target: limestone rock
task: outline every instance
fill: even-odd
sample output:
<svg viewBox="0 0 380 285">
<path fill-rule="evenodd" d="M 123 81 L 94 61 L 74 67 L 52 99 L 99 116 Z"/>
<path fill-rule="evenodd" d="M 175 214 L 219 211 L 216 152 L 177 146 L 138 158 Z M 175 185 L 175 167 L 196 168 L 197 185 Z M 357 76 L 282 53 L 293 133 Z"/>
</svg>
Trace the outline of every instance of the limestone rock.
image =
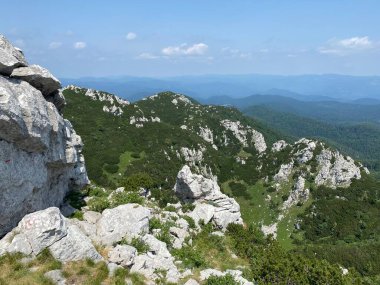
<svg viewBox="0 0 380 285">
<path fill-rule="evenodd" d="M 234 136 L 243 146 L 247 147 L 249 144 L 249 136 L 251 136 L 251 141 L 255 147 L 258 152 L 261 153 L 265 151 L 267 147 L 265 140 L 262 134 L 259 132 L 255 130 L 250 127 L 242 125 L 240 121 L 222 120 L 221 125 L 227 130 L 231 131 Z"/>
<path fill-rule="evenodd" d="M 56 259 L 62 262 L 90 259 L 97 261 L 103 259 L 101 255 L 97 252 L 90 239 L 74 224 L 70 224 L 67 230 L 67 235 L 58 241 L 52 244 L 49 248 L 50 251 L 54 257 Z"/>
<path fill-rule="evenodd" d="M 182 248 L 183 244 L 184 243 L 186 238 L 190 236 L 189 232 L 185 229 L 180 228 L 176 227 L 170 227 L 169 231 L 170 233 L 174 238 L 173 247 L 177 249 L 178 249 Z"/>
<path fill-rule="evenodd" d="M 282 164 L 278 173 L 274 176 L 274 180 L 277 182 L 284 182 L 288 181 L 288 179 L 291 173 L 292 173 L 294 162 L 293 164 L 293 161 L 287 164 Z"/>
<path fill-rule="evenodd" d="M 45 273 L 44 276 L 52 280 L 54 284 L 59 285 L 67 285 L 66 280 L 63 275 L 61 270 L 60 270 L 56 269 L 58 270 L 53 270 Z"/>
<path fill-rule="evenodd" d="M 302 176 L 298 177 L 294 186 L 287 199 L 283 204 L 282 209 L 284 210 L 289 208 L 295 205 L 300 202 L 304 202 L 308 200 L 310 193 L 309 189 L 305 189 L 305 180 Z"/>
<path fill-rule="evenodd" d="M 200 278 L 202 281 L 206 280 L 212 276 L 224 276 L 228 274 L 232 276 L 237 284 L 242 285 L 253 285 L 254 283 L 249 281 L 242 277 L 242 272 L 239 270 L 227 270 L 224 272 L 218 271 L 220 270 L 210 269 L 205 269 L 200 272 Z"/>
<path fill-rule="evenodd" d="M 354 160 L 350 157 L 345 157 L 338 152 L 325 149 L 317 157 L 318 164 L 320 169 L 315 179 L 315 183 L 318 185 L 326 185 L 334 188 L 339 186 L 346 187 L 350 185 L 352 179 L 361 179 L 360 167 L 355 164 Z"/>
<path fill-rule="evenodd" d="M 278 152 L 282 150 L 288 146 L 288 145 L 284 140 L 280 140 L 276 142 L 272 145 L 272 147 L 271 151 L 274 152 Z"/>
<path fill-rule="evenodd" d="M 118 245 L 110 251 L 108 253 L 108 260 L 111 262 L 124 267 L 127 267 L 131 266 L 134 262 L 135 256 L 137 255 L 137 251 L 134 247 L 127 245 Z"/>
<path fill-rule="evenodd" d="M 165 243 L 156 239 L 153 235 L 147 234 L 141 239 L 150 247 L 149 251 L 145 254 L 139 255 L 135 258 L 135 262 L 131 269 L 131 272 L 137 272 L 144 275 L 146 277 L 151 280 L 154 280 L 158 278 L 157 271 L 162 270 L 166 271 L 166 278 L 168 282 L 177 283 L 181 275 L 174 263 L 174 259 L 169 252 Z"/>
<path fill-rule="evenodd" d="M 207 223 L 211 218 L 215 225 L 221 229 L 225 229 L 229 223 L 242 223 L 240 208 L 239 204 L 233 199 L 222 193 L 216 181 L 202 176 L 202 175 L 193 174 L 188 166 L 186 165 L 179 171 L 174 189 L 178 197 L 187 202 L 191 202 L 195 203 L 196 207 L 190 215 L 195 219 L 204 219 Z"/>
<path fill-rule="evenodd" d="M 15 79 L 0 75 L 0 215 L 1 219 L 0 226 L 0 237 L 13 228 L 26 214 L 53 206 L 60 206 L 69 190 L 82 187 L 88 183 L 82 150 L 83 145 L 81 139 L 75 132 L 69 121 L 63 119 L 55 105 L 45 99 L 41 92 L 23 80 Z M 4 46 L 4 38 L 1 37 L 0 42 L 2 58 L 5 50 L 8 51 L 14 48 L 8 47 L 8 41 Z M 10 52 L 10 57 L 21 56 L 17 50 Z"/>
<path fill-rule="evenodd" d="M 48 248 L 54 257 L 58 260 L 64 262 L 75 260 L 80 260 L 88 258 L 95 260 L 101 260 L 102 258 L 92 244 L 89 238 L 85 236 L 73 222 L 63 217 L 58 208 L 52 207 L 44 210 L 38 211 L 27 215 L 21 220 L 16 228 L 15 228 L 0 241 L 0 254 L 7 252 L 20 252 L 29 255 L 35 256 L 43 250 Z"/>
<path fill-rule="evenodd" d="M 199 285 L 199 283 L 194 279 L 190 279 L 183 285 Z"/>
<path fill-rule="evenodd" d="M 13 69 L 19 67 L 27 66 L 28 64 L 21 50 L 18 49 L 12 46 L 12 44 L 2 35 L 0 35 L 0 74 L 8 76 L 12 73 Z"/>
<path fill-rule="evenodd" d="M 61 214 L 58 208 L 53 207 L 29 214 L 24 217 L 13 231 L 15 235 L 9 247 L 14 247 L 15 242 L 19 242 L 19 236 L 30 246 L 32 255 L 36 255 L 47 247 L 58 241 L 67 235 L 68 231 L 66 220 Z M 20 250 L 20 252 L 25 252 L 24 250 Z"/>
<path fill-rule="evenodd" d="M 202 221 L 206 224 L 210 222 L 214 215 L 215 211 L 215 207 L 211 205 L 207 204 L 200 204 L 196 204 L 196 205 L 194 209 L 189 215 L 190 217 L 194 219 L 194 221 L 198 224 L 200 220 L 204 220 Z"/>
<path fill-rule="evenodd" d="M 149 227 L 149 219 L 151 214 L 149 209 L 137 204 L 125 204 L 112 209 L 107 209 L 103 211 L 102 216 L 97 222 L 97 236 L 100 242 L 105 245 L 112 245 L 113 243 L 121 241 L 125 237 L 130 239 L 140 234 L 148 233 Z"/>
<path fill-rule="evenodd" d="M 52 93 L 56 91 L 62 87 L 60 82 L 46 69 L 38 65 L 32 65 L 25 67 L 20 67 L 13 70 L 11 77 L 15 78 L 20 79 L 27 82 L 34 87 L 40 91 L 45 97 Z"/>
</svg>

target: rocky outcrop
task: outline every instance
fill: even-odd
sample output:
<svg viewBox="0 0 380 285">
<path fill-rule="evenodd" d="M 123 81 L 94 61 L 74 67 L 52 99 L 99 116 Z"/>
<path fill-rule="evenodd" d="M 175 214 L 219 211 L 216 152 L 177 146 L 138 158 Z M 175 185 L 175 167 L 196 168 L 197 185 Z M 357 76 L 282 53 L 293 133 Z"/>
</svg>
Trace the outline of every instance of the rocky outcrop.
<svg viewBox="0 0 380 285">
<path fill-rule="evenodd" d="M 95 101 L 99 101 L 104 103 L 106 105 L 103 105 L 102 110 L 115 116 L 121 116 L 124 112 L 123 107 L 128 106 L 130 102 L 115 95 L 106 92 L 90 89 L 81 88 L 73 85 L 68 86 L 63 89 L 72 91 L 76 93 L 81 93 Z"/>
<path fill-rule="evenodd" d="M 315 179 L 315 183 L 318 185 L 327 185 L 334 188 L 340 186 L 345 187 L 350 185 L 352 179 L 361 179 L 361 171 L 360 167 L 356 165 L 354 160 L 350 157 L 345 157 L 338 152 L 327 149 L 321 152 L 317 157 L 318 164 L 320 169 Z"/>
<path fill-rule="evenodd" d="M 294 186 L 287 199 L 283 204 L 282 209 L 285 210 L 299 203 L 303 203 L 309 199 L 310 193 L 309 189 L 305 189 L 305 180 L 302 176 L 298 177 Z"/>
<path fill-rule="evenodd" d="M 27 82 L 31 85 L 42 92 L 43 96 L 47 96 L 54 92 L 62 87 L 60 82 L 46 69 L 38 65 L 32 65 L 25 67 L 21 67 L 14 69 L 11 75 L 12 78 L 20 79 Z"/>
<path fill-rule="evenodd" d="M 280 140 L 278 141 L 274 143 L 273 143 L 271 151 L 274 152 L 278 152 L 282 150 L 288 146 L 288 145 L 284 140 Z"/>
<path fill-rule="evenodd" d="M 123 267 L 128 267 L 134 264 L 134 260 L 137 254 L 137 250 L 133 247 L 128 245 L 118 245 L 110 251 L 108 253 L 108 261 L 114 263 Z"/>
<path fill-rule="evenodd" d="M 83 234 L 78 227 L 69 220 L 62 216 L 58 208 L 52 207 L 44 210 L 38 211 L 27 215 L 19 222 L 18 226 L 6 235 L 0 242 L 0 255 L 6 252 L 20 252 L 29 255 L 35 256 L 43 250 L 48 248 L 53 256 L 58 260 L 63 262 L 86 259 L 100 260 L 103 259 L 92 244 L 90 239 Z"/>
<path fill-rule="evenodd" d="M 17 224 L 25 214 L 52 206 L 59 206 L 68 192 L 72 189 L 84 187 L 88 182 L 84 161 L 81 151 L 83 146 L 80 138 L 75 132 L 71 124 L 60 115 L 58 108 L 62 107 L 62 99 L 59 90 L 53 90 L 51 83 L 47 83 L 39 74 L 33 75 L 33 68 L 28 69 L 30 75 L 16 79 L 6 76 L 21 68 L 27 68 L 18 66 L 28 66 L 21 52 L 12 47 L 1 35 L 0 40 L 0 64 L 1 68 L 0 83 L 0 218 L 0 236 L 2 236 Z M 41 91 L 52 92 L 45 98 Z M 28 82 L 31 77 L 34 87 Z"/>
<path fill-rule="evenodd" d="M 227 130 L 231 131 L 233 135 L 242 145 L 246 147 L 252 142 L 256 150 L 260 153 L 264 152 L 266 150 L 267 146 L 265 142 L 264 136 L 259 132 L 255 130 L 248 126 L 244 126 L 240 121 L 222 120 L 221 125 Z"/>
<path fill-rule="evenodd" d="M 205 269 L 200 272 L 200 277 L 201 281 L 207 280 L 208 279 L 212 276 L 223 277 L 221 276 L 231 275 L 236 283 L 236 284 L 243 285 L 253 285 L 254 283 L 249 281 L 241 276 L 244 274 L 239 270 L 227 270 L 223 272 L 220 271 L 215 269 Z"/>
<path fill-rule="evenodd" d="M 203 220 L 204 222 L 211 221 L 220 229 L 224 229 L 231 223 L 242 223 L 240 208 L 239 204 L 233 199 L 222 193 L 216 181 L 196 174 L 192 173 L 189 166 L 186 165 L 178 172 L 176 184 L 174 188 L 177 196 L 184 201 L 189 203 L 193 203 L 197 206 L 189 215 L 193 217 L 196 221 Z"/>
<path fill-rule="evenodd" d="M 124 205 L 121 205 L 115 208 L 104 210 L 101 217 L 96 224 L 96 235 L 99 242 L 105 245 L 111 245 L 122 240 L 124 238 L 129 240 L 141 234 L 148 233 L 149 227 L 149 220 L 151 213 L 149 209 L 137 204 L 128 204 Z"/>
<path fill-rule="evenodd" d="M 168 250 L 167 245 L 163 242 L 157 239 L 153 235 L 147 234 L 141 239 L 148 245 L 149 249 L 146 254 L 139 255 L 135 258 L 133 266 L 131 268 L 131 272 L 136 272 L 142 274 L 152 281 L 160 277 L 158 272 L 162 271 L 166 272 L 166 278 L 167 282 L 177 283 L 181 275 L 174 263 L 174 259 Z M 155 284 L 153 281 L 151 284 Z"/>
<path fill-rule="evenodd" d="M 0 74 L 2 75 L 9 76 L 15 68 L 19 67 L 23 67 L 28 65 L 23 53 L 20 49 L 13 47 L 11 43 L 2 35 L 0 35 Z"/>
</svg>

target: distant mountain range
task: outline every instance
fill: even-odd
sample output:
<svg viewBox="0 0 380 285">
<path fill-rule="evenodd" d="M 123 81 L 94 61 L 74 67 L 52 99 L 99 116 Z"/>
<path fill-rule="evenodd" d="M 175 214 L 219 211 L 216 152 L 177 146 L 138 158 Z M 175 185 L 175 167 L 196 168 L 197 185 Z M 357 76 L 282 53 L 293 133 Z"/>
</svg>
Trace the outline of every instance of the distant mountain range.
<svg viewBox="0 0 380 285">
<path fill-rule="evenodd" d="M 355 76 L 328 74 L 326 75 L 300 75 L 290 76 L 268 75 L 248 74 L 250 75 L 209 75 L 156 78 L 123 76 L 125 77 L 81 78 L 77 79 L 61 78 L 61 81 L 66 85 L 72 84 L 84 87 L 105 90 L 132 101 L 135 101 L 149 95 L 167 90 L 171 90 L 175 92 L 186 94 L 194 98 L 205 98 L 217 96 L 226 96 L 234 98 L 240 98 L 249 96 L 254 94 L 269 95 L 277 95 L 310 101 L 332 100 L 345 101 L 357 100 L 358 99 L 370 102 L 368 99 L 374 100 L 380 103 L 380 76 Z"/>
<path fill-rule="evenodd" d="M 310 101 L 303 101 L 288 97 L 273 95 L 254 95 L 242 98 L 233 98 L 226 96 L 213 97 L 200 100 L 202 103 L 220 105 L 227 105 L 234 106 L 244 111 L 246 109 L 252 106 L 266 106 L 273 110 L 280 112 L 285 112 L 322 121 L 336 124 L 337 123 L 358 123 L 369 122 L 377 124 L 380 124 L 380 101 L 376 99 L 365 98 L 356 100 L 349 102 L 342 102 L 334 100 Z"/>
</svg>

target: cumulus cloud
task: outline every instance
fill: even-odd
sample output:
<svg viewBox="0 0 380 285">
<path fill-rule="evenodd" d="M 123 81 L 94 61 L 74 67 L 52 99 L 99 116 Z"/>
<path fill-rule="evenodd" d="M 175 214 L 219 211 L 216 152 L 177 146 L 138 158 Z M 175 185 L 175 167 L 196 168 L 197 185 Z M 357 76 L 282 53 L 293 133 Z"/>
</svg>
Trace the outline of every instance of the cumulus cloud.
<svg viewBox="0 0 380 285">
<path fill-rule="evenodd" d="M 84 42 L 81 41 L 74 43 L 74 48 L 77 49 L 82 49 L 86 48 L 87 44 Z"/>
<path fill-rule="evenodd" d="M 166 56 L 198 56 L 203 55 L 207 52 L 208 48 L 208 45 L 204 43 L 199 43 L 191 45 L 188 45 L 185 43 L 178 46 L 172 46 L 166 47 L 162 49 L 162 53 Z"/>
<path fill-rule="evenodd" d="M 49 49 L 56 49 L 62 46 L 62 43 L 60 42 L 51 42 L 49 45 Z"/>
<path fill-rule="evenodd" d="M 137 34 L 133 32 L 129 32 L 126 36 L 127 41 L 128 40 L 132 40 L 136 39 L 137 35 Z"/>
<path fill-rule="evenodd" d="M 339 45 L 345 48 L 355 48 L 353 49 L 371 48 L 373 44 L 369 39 L 368 35 L 364 37 L 354 37 L 338 41 L 338 45 Z"/>
<path fill-rule="evenodd" d="M 344 56 L 355 52 L 359 52 L 371 49 L 374 47 L 374 43 L 370 40 L 368 36 L 361 37 L 354 37 L 343 39 L 332 39 L 328 41 L 326 45 L 318 48 L 318 52 L 322 54 L 330 54 Z"/>
</svg>

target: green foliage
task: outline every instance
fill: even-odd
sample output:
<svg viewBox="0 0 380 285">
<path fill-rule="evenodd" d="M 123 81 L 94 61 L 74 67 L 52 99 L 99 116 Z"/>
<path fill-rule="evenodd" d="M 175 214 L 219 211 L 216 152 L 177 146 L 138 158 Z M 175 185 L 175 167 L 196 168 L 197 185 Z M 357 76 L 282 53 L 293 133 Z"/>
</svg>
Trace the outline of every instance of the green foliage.
<svg viewBox="0 0 380 285">
<path fill-rule="evenodd" d="M 245 113 L 273 128 L 296 138 L 308 137 L 326 141 L 330 144 L 338 148 L 341 152 L 349 154 L 356 159 L 362 160 L 371 170 L 380 171 L 380 142 L 380 127 L 372 123 L 368 123 L 363 121 L 359 121 L 350 123 L 342 122 L 336 123 L 336 120 L 325 122 L 321 120 L 332 114 L 337 114 L 342 110 L 330 111 L 318 120 L 312 118 L 308 118 L 308 114 L 299 115 L 291 113 L 291 109 L 287 110 L 277 111 L 268 106 L 256 106 L 246 109 Z M 356 109 L 350 111 L 356 113 L 356 115 L 348 114 L 347 118 L 351 118 L 359 117 Z M 318 108 L 313 108 L 313 112 L 318 110 Z"/>
<path fill-rule="evenodd" d="M 364 175 L 361 180 L 354 180 L 348 188 L 341 188 L 333 189 L 323 186 L 319 187 L 312 192 L 313 197 L 315 200 L 312 204 L 301 217 L 303 219 L 302 228 L 305 232 L 305 237 L 309 240 L 314 242 L 323 240 L 323 242 L 342 240 L 349 242 L 360 241 L 368 239 L 373 239 L 380 235 L 380 220 L 372 217 L 380 217 L 380 182 L 378 182 L 368 175 Z"/>
<path fill-rule="evenodd" d="M 237 283 L 231 274 L 227 274 L 223 276 L 218 276 L 212 275 L 206 280 L 205 285 L 236 285 Z"/>
<path fill-rule="evenodd" d="M 229 186 L 233 195 L 233 196 L 237 197 L 241 197 L 247 199 L 251 199 L 251 195 L 249 194 L 247 190 L 247 186 L 241 183 L 233 181 L 232 180 L 229 184 Z"/>
<path fill-rule="evenodd" d="M 89 209 L 92 211 L 101 212 L 106 209 L 110 207 L 110 203 L 107 198 L 108 197 L 93 197 L 88 203 Z"/>
<path fill-rule="evenodd" d="M 164 208 L 166 207 L 168 203 L 173 204 L 177 203 L 178 202 L 178 198 L 175 195 L 173 190 L 169 189 L 160 189 L 156 188 L 151 190 L 151 194 L 154 199 L 158 202 L 159 207 Z"/>
<path fill-rule="evenodd" d="M 184 266 L 187 268 L 198 268 L 202 267 L 206 265 L 205 259 L 200 251 L 195 249 L 191 246 L 184 246 L 180 249 L 174 249 L 172 252 L 173 256 L 182 261 Z"/>
<path fill-rule="evenodd" d="M 196 228 L 196 224 L 193 218 L 189 216 L 185 215 L 184 217 L 183 215 L 183 219 L 184 219 L 188 222 L 189 226 L 190 229 L 194 229 Z"/>
<path fill-rule="evenodd" d="M 125 187 L 126 192 L 127 191 L 138 191 L 141 189 L 139 188 L 150 189 L 153 185 L 153 180 L 149 174 L 145 173 L 136 173 L 127 177 L 121 182 L 121 186 Z"/>
<path fill-rule="evenodd" d="M 128 192 L 124 191 L 122 192 L 116 193 L 112 195 L 110 206 L 113 207 L 117 207 L 117 206 L 126 204 L 131 203 L 143 204 L 144 200 L 145 199 L 138 194 L 140 193 L 132 192 Z"/>
<path fill-rule="evenodd" d="M 350 284 L 348 277 L 344 277 L 339 266 L 330 264 L 326 261 L 313 258 L 311 259 L 299 254 L 286 252 L 275 241 L 268 239 L 264 239 L 262 235 L 258 231 L 251 228 L 245 229 L 240 225 L 229 225 L 227 233 L 233 240 L 236 253 L 240 256 L 244 256 L 250 260 L 251 268 L 250 276 L 260 284 L 329 284 Z"/>
<path fill-rule="evenodd" d="M 148 252 L 150 250 L 149 245 L 144 242 L 141 238 L 137 237 L 134 237 L 129 244 L 134 247 L 135 247 L 138 253 L 141 254 Z M 125 240 L 121 243 L 128 244 Z"/>
<path fill-rule="evenodd" d="M 195 209 L 195 205 L 191 203 L 186 203 L 182 204 L 182 211 L 185 213 L 193 211 Z"/>
</svg>

